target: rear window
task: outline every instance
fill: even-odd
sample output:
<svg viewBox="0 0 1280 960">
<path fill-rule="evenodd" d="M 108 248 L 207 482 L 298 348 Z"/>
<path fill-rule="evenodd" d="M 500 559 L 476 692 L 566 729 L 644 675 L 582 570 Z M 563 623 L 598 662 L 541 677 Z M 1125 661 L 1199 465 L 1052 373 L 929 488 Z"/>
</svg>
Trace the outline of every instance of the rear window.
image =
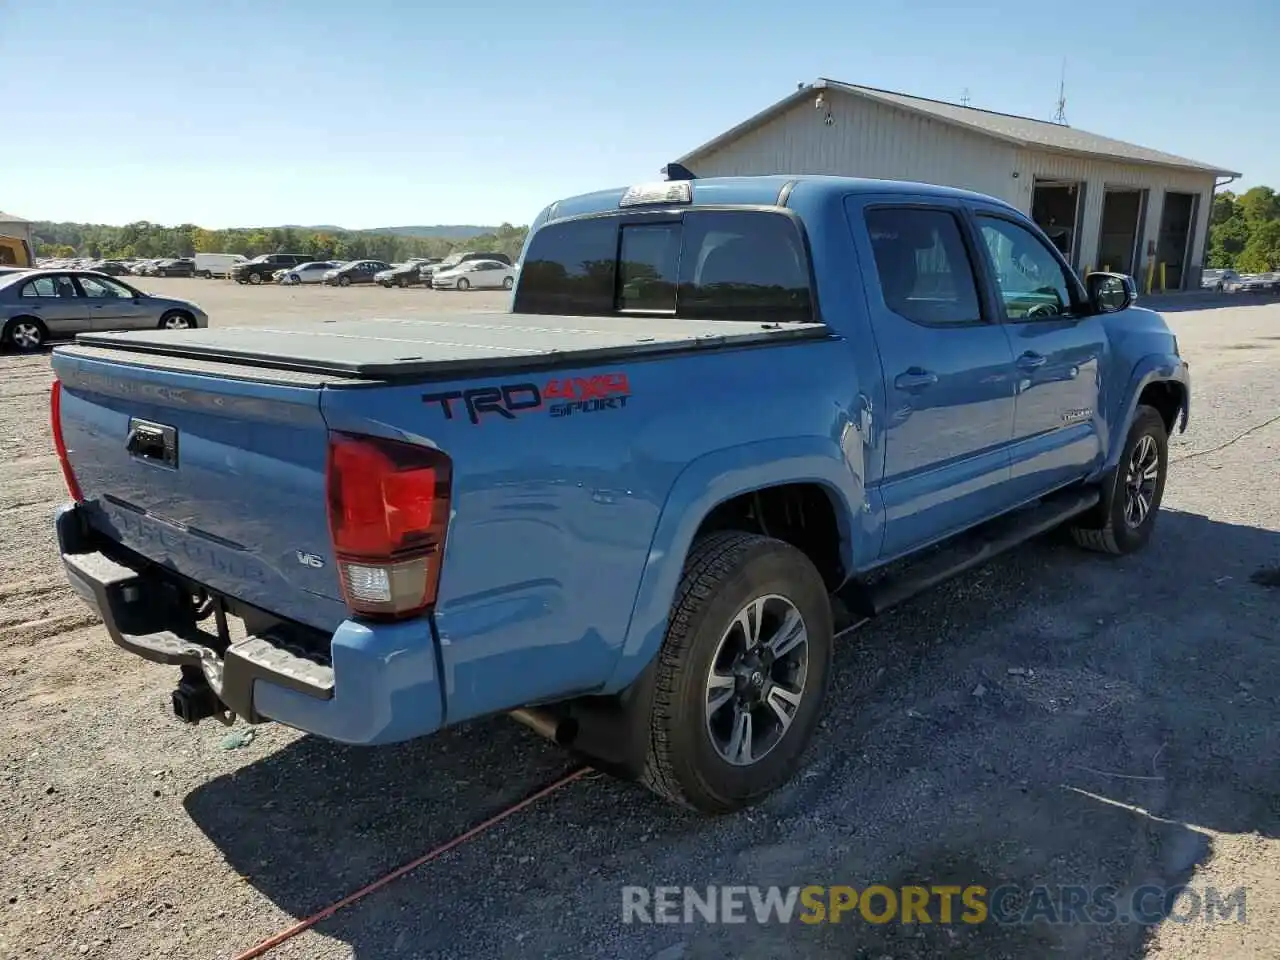
<svg viewBox="0 0 1280 960">
<path fill-rule="evenodd" d="M 617 313 L 659 314 L 702 319 L 735 319 L 745 313 L 774 321 L 801 322 L 814 320 L 807 254 L 795 223 L 784 214 L 756 211 L 691 211 L 675 219 L 598 217 L 545 225 L 534 235 L 524 261 L 513 310 L 524 313 L 586 315 Z"/>
</svg>

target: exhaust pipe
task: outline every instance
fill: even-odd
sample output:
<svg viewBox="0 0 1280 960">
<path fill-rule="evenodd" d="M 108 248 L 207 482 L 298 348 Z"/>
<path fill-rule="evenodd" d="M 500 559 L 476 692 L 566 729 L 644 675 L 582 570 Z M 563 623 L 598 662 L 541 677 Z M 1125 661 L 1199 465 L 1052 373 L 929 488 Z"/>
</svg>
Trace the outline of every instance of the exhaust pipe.
<svg viewBox="0 0 1280 960">
<path fill-rule="evenodd" d="M 572 719 L 559 717 L 548 711 L 537 708 L 520 708 L 509 712 L 509 716 L 545 738 L 562 746 L 566 746 L 573 742 L 577 734 L 577 722 Z"/>
</svg>

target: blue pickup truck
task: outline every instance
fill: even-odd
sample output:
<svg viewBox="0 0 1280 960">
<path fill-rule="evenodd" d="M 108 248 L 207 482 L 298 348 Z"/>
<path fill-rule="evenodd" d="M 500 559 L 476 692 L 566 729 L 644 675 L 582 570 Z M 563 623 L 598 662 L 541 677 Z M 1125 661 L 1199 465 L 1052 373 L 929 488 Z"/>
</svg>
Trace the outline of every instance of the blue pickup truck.
<svg viewBox="0 0 1280 960">
<path fill-rule="evenodd" d="M 1085 548 L 1125 555 L 1150 539 L 1166 480 L 1168 435 L 1188 421 L 1190 372 L 1161 316 L 1137 306 L 1129 277 L 1091 273 L 1082 284 L 1046 237 L 1016 209 L 982 195 L 920 184 L 821 177 L 677 179 L 577 196 L 550 205 L 531 226 L 508 313 L 87 335 L 54 351 L 53 436 L 72 501 L 55 519 L 67 576 L 122 649 L 180 669 L 172 707 L 182 720 L 276 721 L 341 742 L 372 745 L 404 740 L 485 715 L 506 712 L 597 765 L 708 814 L 742 808 L 789 780 L 816 728 L 830 677 L 834 637 L 923 589 L 1060 524 Z"/>
</svg>

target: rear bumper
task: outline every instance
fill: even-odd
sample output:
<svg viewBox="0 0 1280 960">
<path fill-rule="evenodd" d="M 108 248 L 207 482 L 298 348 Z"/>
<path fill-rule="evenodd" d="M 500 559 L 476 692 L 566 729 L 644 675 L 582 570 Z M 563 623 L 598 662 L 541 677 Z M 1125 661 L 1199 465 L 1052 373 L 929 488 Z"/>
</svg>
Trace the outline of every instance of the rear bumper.
<svg viewBox="0 0 1280 960">
<path fill-rule="evenodd" d="M 369 745 L 402 741 L 435 732 L 442 725 L 443 707 L 434 633 L 428 620 L 372 625 L 345 620 L 330 637 L 328 657 L 306 652 L 295 640 L 297 629 L 283 622 L 231 643 L 202 628 L 181 601 L 190 587 L 171 575 L 137 561 L 89 528 L 77 505 L 67 505 L 56 516 L 56 530 L 69 584 L 102 619 L 114 644 L 148 661 L 198 669 L 228 709 L 252 723 L 270 719 L 337 742 Z"/>
</svg>

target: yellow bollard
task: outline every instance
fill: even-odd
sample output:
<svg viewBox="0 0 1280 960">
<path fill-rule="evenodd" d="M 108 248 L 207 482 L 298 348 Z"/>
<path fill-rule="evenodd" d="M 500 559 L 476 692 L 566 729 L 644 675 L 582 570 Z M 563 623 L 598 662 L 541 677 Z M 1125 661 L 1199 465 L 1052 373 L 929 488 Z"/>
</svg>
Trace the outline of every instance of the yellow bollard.
<svg viewBox="0 0 1280 960">
<path fill-rule="evenodd" d="M 1105 265 L 1103 268 L 1103 272 L 1109 273 L 1111 272 L 1110 267 L 1109 265 Z"/>
<path fill-rule="evenodd" d="M 1167 292 L 1167 264 L 1161 261 L 1160 266 L 1160 287 L 1161 293 Z"/>
</svg>

